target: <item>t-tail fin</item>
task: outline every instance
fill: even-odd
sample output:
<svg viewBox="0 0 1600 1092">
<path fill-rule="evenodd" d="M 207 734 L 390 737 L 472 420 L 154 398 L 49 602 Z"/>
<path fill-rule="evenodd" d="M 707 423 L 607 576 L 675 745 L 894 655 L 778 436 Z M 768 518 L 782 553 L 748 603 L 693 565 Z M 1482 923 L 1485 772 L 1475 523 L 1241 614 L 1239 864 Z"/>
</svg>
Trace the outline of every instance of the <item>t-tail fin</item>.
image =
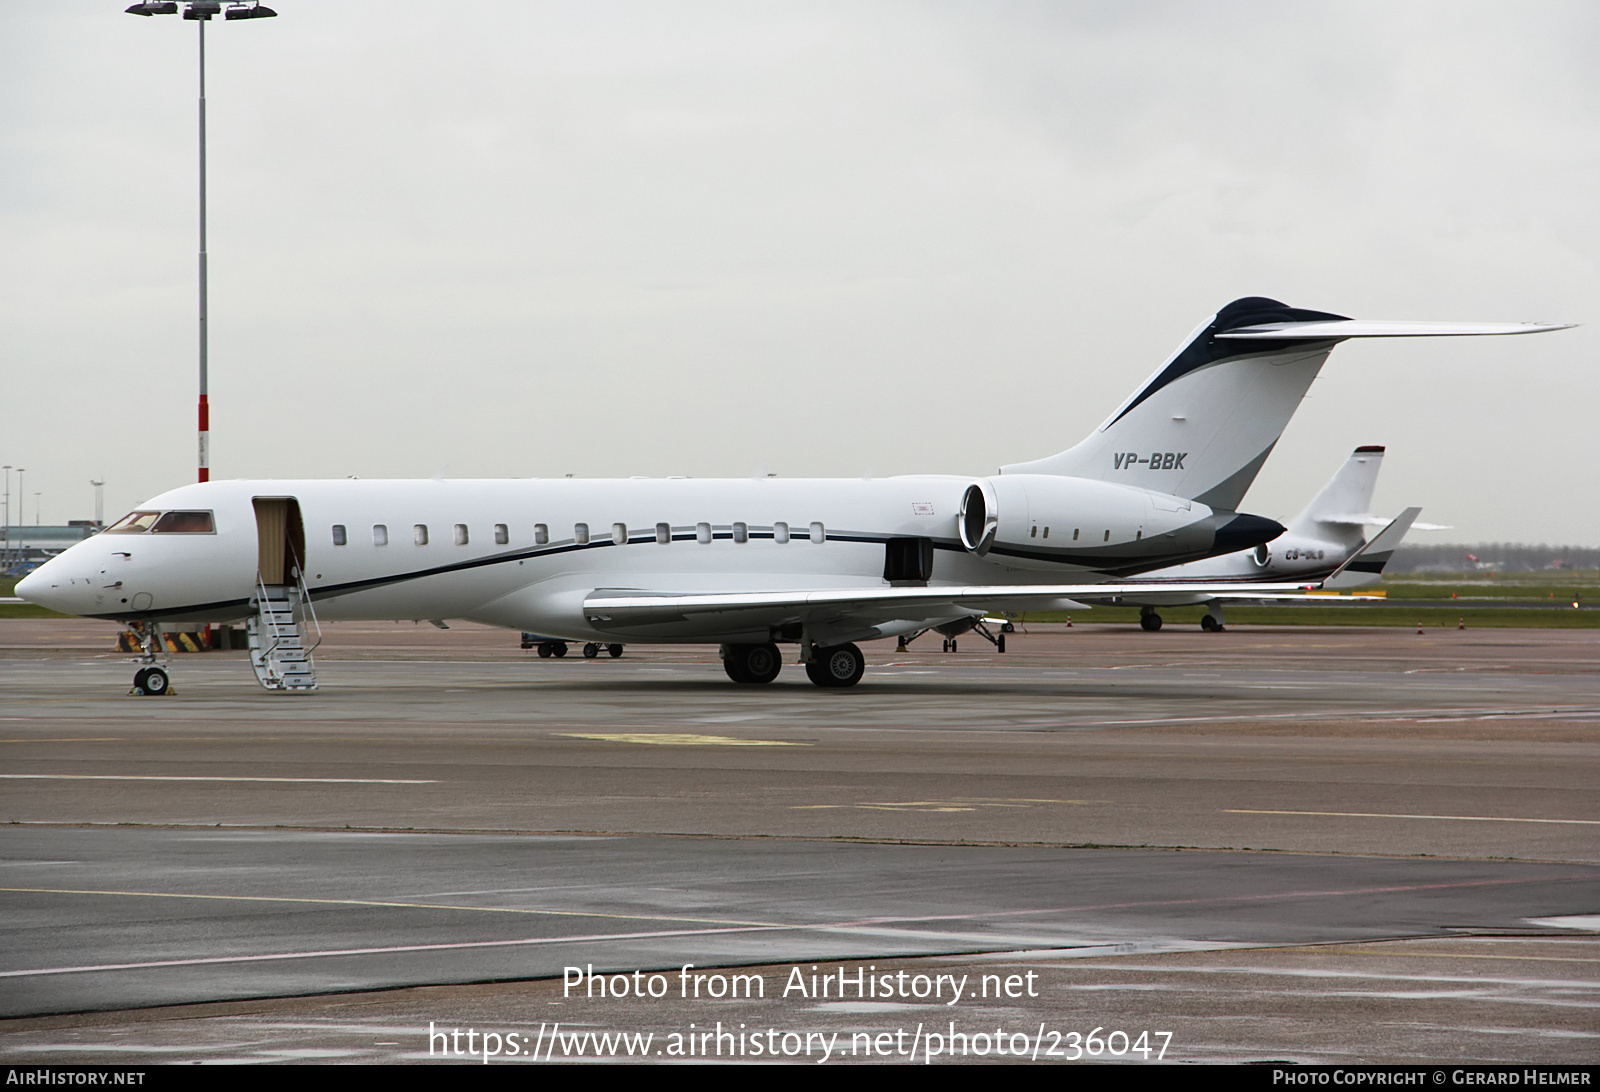
<svg viewBox="0 0 1600 1092">
<path fill-rule="evenodd" d="M 1250 297 L 1233 301 L 1200 326 L 1168 361 L 1089 437 L 1071 449 L 1043 459 L 1002 467 L 1002 473 L 1060 474 L 1127 484 L 1196 500 L 1217 509 L 1235 511 L 1333 347 L 1345 338 L 1525 333 L 1564 328 L 1558 325 L 1373 322 L 1291 307 L 1270 298 Z"/>
<path fill-rule="evenodd" d="M 1385 450 L 1382 446 L 1371 445 L 1357 448 L 1323 489 L 1288 526 L 1290 534 L 1340 543 L 1352 549 L 1362 543 L 1367 525 L 1382 525 L 1387 522 L 1371 515 L 1371 503 Z"/>
</svg>

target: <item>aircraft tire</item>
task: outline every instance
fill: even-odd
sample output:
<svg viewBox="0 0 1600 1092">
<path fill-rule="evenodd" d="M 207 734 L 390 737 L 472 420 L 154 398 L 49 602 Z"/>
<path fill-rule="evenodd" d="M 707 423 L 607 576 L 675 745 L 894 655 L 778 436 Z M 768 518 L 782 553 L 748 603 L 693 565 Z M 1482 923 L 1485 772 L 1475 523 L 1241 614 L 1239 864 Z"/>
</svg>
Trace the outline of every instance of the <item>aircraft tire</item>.
<svg viewBox="0 0 1600 1092">
<path fill-rule="evenodd" d="M 142 686 L 142 691 L 147 695 L 157 696 L 165 694 L 169 688 L 170 682 L 167 672 L 160 668 L 150 668 L 142 672 L 145 676 Z"/>
<path fill-rule="evenodd" d="M 134 691 L 141 696 L 146 694 L 145 684 L 149 673 L 149 669 L 139 669 L 134 676 L 133 687 Z"/>
<path fill-rule="evenodd" d="M 848 643 L 843 645 L 814 649 L 811 661 L 806 664 L 807 675 L 815 685 L 826 688 L 846 688 L 856 685 L 864 675 L 865 661 L 864 656 L 856 645 Z"/>
<path fill-rule="evenodd" d="M 624 645 L 617 643 L 612 643 L 605 646 L 611 658 L 620 658 L 624 650 Z"/>
<path fill-rule="evenodd" d="M 1202 629 L 1208 632 L 1220 632 L 1224 627 L 1209 613 L 1202 617 L 1200 624 Z"/>
<path fill-rule="evenodd" d="M 589 659 L 593 659 L 598 657 L 601 646 L 593 642 L 589 642 L 584 645 L 582 650 L 584 658 Z"/>
<path fill-rule="evenodd" d="M 722 661 L 725 672 L 731 680 L 737 683 L 744 683 L 748 680 L 744 679 L 738 658 L 734 655 L 725 656 Z"/>
<path fill-rule="evenodd" d="M 774 643 L 735 645 L 731 647 L 724 665 L 735 665 L 729 668 L 729 674 L 738 682 L 752 684 L 763 684 L 772 682 L 780 673 L 782 665 L 782 654 Z"/>
<path fill-rule="evenodd" d="M 1003 631 L 997 638 L 996 642 L 997 652 L 1001 654 L 1005 653 L 1006 647 L 1005 635 Z"/>
<path fill-rule="evenodd" d="M 1159 631 L 1161 629 L 1163 622 L 1159 614 L 1153 612 L 1141 615 L 1140 622 L 1141 627 L 1146 631 L 1151 632 Z"/>
</svg>

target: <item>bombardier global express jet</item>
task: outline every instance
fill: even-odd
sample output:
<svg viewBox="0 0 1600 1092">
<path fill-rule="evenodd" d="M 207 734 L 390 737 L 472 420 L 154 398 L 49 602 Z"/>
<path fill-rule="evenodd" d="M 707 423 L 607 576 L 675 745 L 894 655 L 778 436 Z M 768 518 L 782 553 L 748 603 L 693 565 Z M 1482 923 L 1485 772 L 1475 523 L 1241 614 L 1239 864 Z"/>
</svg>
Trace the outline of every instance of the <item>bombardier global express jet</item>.
<svg viewBox="0 0 1600 1092">
<path fill-rule="evenodd" d="M 144 635 L 146 655 L 134 688 L 152 694 L 168 688 L 167 670 L 157 664 L 161 625 L 246 620 L 256 675 L 269 690 L 314 688 L 305 630 L 318 619 L 467 619 L 584 643 L 705 642 L 720 644 L 726 673 L 738 683 L 769 683 L 781 672 L 780 644 L 793 643 L 811 681 L 822 687 L 849 687 L 860 681 L 866 663 L 857 642 L 901 635 L 999 610 L 1038 609 L 1073 597 L 1104 596 L 1139 574 L 1264 545 L 1284 530 L 1275 522 L 1236 509 L 1334 345 L 1349 338 L 1529 333 L 1563 328 L 1555 325 L 1364 322 L 1255 297 L 1236 300 L 1210 318 L 1104 423 L 1070 450 L 982 477 L 904 476 L 880 479 L 374 480 L 217 481 L 185 486 L 155 497 L 102 533 L 63 552 L 17 585 L 17 594 L 58 611 L 128 623 Z M 1164 585 L 1164 593 L 1209 595 L 1228 589 L 1215 580 Z M 1263 593 L 1305 588 L 1304 581 L 1255 585 Z"/>
</svg>

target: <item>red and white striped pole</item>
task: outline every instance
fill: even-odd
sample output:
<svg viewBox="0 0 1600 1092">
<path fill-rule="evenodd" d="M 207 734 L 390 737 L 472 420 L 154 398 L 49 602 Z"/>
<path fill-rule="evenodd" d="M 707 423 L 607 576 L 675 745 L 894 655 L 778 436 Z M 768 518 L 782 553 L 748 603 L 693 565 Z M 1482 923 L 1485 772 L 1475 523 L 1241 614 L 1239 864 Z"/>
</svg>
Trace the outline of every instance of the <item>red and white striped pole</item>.
<svg viewBox="0 0 1600 1092">
<path fill-rule="evenodd" d="M 208 327 L 208 272 L 206 217 L 207 211 L 206 152 L 205 51 L 205 30 L 207 19 L 197 19 L 199 34 L 199 310 L 199 390 L 198 413 L 198 482 L 209 482 Z"/>
</svg>

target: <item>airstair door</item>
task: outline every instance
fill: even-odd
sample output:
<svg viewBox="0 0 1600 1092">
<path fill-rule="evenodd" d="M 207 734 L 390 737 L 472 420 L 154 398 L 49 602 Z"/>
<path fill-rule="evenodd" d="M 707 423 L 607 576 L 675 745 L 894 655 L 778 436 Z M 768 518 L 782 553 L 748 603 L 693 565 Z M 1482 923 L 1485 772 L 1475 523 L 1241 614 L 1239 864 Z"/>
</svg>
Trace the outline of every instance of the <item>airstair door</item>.
<svg viewBox="0 0 1600 1092">
<path fill-rule="evenodd" d="M 254 599 L 255 612 L 246 625 L 252 665 L 263 688 L 278 690 L 311 690 L 316 688 L 311 649 L 307 647 L 306 617 L 314 619 L 304 578 L 305 536 L 298 503 L 294 498 L 253 498 L 258 534 L 258 569 Z"/>
</svg>

